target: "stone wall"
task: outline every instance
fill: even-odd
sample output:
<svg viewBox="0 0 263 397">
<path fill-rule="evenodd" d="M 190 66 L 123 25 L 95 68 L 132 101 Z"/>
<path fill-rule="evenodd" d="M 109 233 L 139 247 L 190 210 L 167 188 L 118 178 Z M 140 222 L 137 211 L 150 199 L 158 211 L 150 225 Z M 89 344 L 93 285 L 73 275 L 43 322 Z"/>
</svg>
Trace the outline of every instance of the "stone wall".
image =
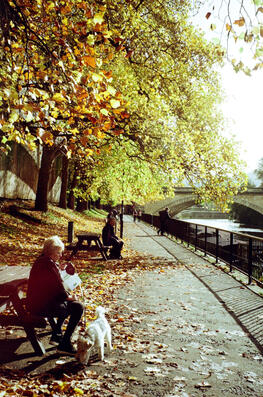
<svg viewBox="0 0 263 397">
<path fill-rule="evenodd" d="M 31 152 L 21 145 L 16 143 L 12 143 L 10 152 L 6 155 L 2 153 L 0 155 L 0 198 L 21 199 L 29 199 L 34 200 L 36 192 L 38 179 L 38 172 L 40 165 L 42 152 L 42 148 L 40 146 L 33 152 Z M 59 201 L 61 182 L 60 176 L 61 164 L 61 159 L 59 158 L 55 160 L 50 179 L 48 201 L 57 203 Z"/>
</svg>

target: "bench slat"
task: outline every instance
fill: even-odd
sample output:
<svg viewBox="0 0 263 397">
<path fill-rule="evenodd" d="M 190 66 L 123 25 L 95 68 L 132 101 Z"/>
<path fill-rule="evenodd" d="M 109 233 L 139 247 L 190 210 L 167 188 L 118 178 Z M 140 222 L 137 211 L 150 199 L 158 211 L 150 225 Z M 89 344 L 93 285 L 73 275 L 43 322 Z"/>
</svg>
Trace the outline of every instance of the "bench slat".
<svg viewBox="0 0 263 397">
<path fill-rule="evenodd" d="M 0 266 L 0 311 L 4 311 L 8 303 L 12 305 L 17 315 L 7 314 L 0 314 L 0 322 L 3 326 L 14 325 L 23 327 L 30 342 L 36 354 L 41 355 L 45 354 L 45 348 L 37 336 L 34 328 L 46 328 L 46 319 L 36 316 L 29 315 L 24 307 L 24 301 L 21 297 L 21 287 L 27 284 L 31 267 L 27 266 Z"/>
<path fill-rule="evenodd" d="M 45 318 L 35 316 L 31 316 L 29 315 L 23 318 L 20 318 L 16 315 L 8 315 L 0 314 L 0 325 L 3 326 L 21 326 L 23 327 L 25 325 L 30 326 L 34 328 L 46 328 L 47 323 L 46 322 Z"/>
</svg>

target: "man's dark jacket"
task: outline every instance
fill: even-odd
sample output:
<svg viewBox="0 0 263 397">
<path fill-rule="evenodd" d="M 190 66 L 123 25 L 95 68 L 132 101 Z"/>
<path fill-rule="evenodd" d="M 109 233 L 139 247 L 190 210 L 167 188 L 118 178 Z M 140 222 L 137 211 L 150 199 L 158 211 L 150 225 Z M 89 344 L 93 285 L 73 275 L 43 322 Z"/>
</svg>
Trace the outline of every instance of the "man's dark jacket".
<svg viewBox="0 0 263 397">
<path fill-rule="evenodd" d="M 113 226 L 108 222 L 107 222 L 102 231 L 102 236 L 103 244 L 104 246 L 108 246 L 112 245 L 113 241 L 113 240 L 118 241 L 118 237 L 115 235 Z"/>
<path fill-rule="evenodd" d="M 63 302 L 67 299 L 68 295 L 63 285 L 59 270 L 55 262 L 46 256 L 42 254 L 34 263 L 30 272 L 26 303 L 27 309 L 34 314 L 44 315 L 47 313 L 52 312 L 52 307 L 54 303 Z"/>
<path fill-rule="evenodd" d="M 171 219 L 168 212 L 166 211 L 168 210 L 163 210 L 159 212 L 160 220 L 161 222 L 165 222 L 169 219 Z"/>
</svg>

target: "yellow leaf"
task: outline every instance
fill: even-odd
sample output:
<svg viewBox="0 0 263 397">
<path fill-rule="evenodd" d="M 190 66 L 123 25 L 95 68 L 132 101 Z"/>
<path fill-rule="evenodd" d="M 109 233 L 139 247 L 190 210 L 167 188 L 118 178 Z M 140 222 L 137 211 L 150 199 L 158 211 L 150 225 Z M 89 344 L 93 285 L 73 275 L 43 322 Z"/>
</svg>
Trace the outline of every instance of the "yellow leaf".
<svg viewBox="0 0 263 397">
<path fill-rule="evenodd" d="M 80 51 L 78 47 L 74 47 L 74 53 L 77 57 L 80 53 Z"/>
<path fill-rule="evenodd" d="M 93 73 L 92 76 L 92 78 L 94 82 L 98 82 L 103 80 L 102 76 L 96 73 Z"/>
<path fill-rule="evenodd" d="M 111 100 L 110 101 L 111 107 L 115 109 L 119 107 L 120 107 L 120 101 L 113 99 Z"/>
<path fill-rule="evenodd" d="M 55 8 L 55 4 L 53 2 L 49 2 L 51 3 L 47 6 L 47 10 L 48 12 Z M 42 5 L 41 3 L 43 3 L 38 1 L 37 2 Z"/>
<path fill-rule="evenodd" d="M 19 114 L 18 110 L 13 110 L 9 118 L 9 122 L 13 123 L 17 121 L 19 118 Z"/>
<path fill-rule="evenodd" d="M 92 129 L 85 129 L 84 131 L 83 129 L 83 134 L 87 135 L 91 135 L 92 133 Z"/>
<path fill-rule="evenodd" d="M 230 26 L 227 22 L 226 24 L 226 29 L 227 31 L 231 31 L 232 29 L 231 24 Z"/>
<path fill-rule="evenodd" d="M 93 150 L 91 149 L 86 149 L 86 152 L 87 156 L 91 156 L 93 154 Z"/>
<path fill-rule="evenodd" d="M 84 395 L 84 391 L 77 387 L 75 387 L 74 390 L 76 394 Z"/>
<path fill-rule="evenodd" d="M 25 119 L 28 123 L 29 122 L 33 120 L 34 118 L 34 114 L 33 116 L 32 112 L 28 111 L 26 116 Z"/>
<path fill-rule="evenodd" d="M 54 100 L 59 103 L 64 102 L 62 101 L 66 101 L 65 100 L 64 96 L 60 93 L 57 93 L 53 95 L 53 100 Z"/>
<path fill-rule="evenodd" d="M 98 13 L 94 16 L 93 20 L 95 24 L 102 24 L 104 20 L 103 15 L 105 14 L 103 13 Z"/>
<path fill-rule="evenodd" d="M 114 87 L 110 86 L 108 86 L 107 90 L 113 97 L 116 93 L 116 89 Z"/>
</svg>

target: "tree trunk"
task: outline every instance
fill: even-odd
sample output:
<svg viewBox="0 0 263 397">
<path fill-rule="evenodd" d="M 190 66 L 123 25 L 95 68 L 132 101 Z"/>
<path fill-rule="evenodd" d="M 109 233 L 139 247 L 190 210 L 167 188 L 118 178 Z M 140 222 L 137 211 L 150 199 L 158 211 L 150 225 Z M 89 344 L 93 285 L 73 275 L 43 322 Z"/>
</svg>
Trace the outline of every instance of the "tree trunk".
<svg viewBox="0 0 263 397">
<path fill-rule="evenodd" d="M 91 200 L 88 200 L 88 210 L 91 210 Z"/>
<path fill-rule="evenodd" d="M 83 198 L 78 198 L 77 201 L 76 209 L 78 212 L 82 212 L 88 209 L 88 203 L 87 201 L 82 199 Z"/>
<path fill-rule="evenodd" d="M 35 209 L 41 211 L 48 211 L 48 191 L 49 179 L 51 171 L 52 164 L 56 156 L 56 148 L 52 147 L 48 147 L 47 145 L 43 145 L 43 151 L 41 160 L 41 164 L 39 172 L 35 203 Z"/>
<path fill-rule="evenodd" d="M 101 198 L 98 198 L 95 203 L 96 208 L 99 209 L 101 208 L 100 199 Z"/>
<path fill-rule="evenodd" d="M 74 172 L 70 188 L 70 190 L 68 198 L 68 208 L 73 209 L 74 211 L 75 203 L 74 190 L 72 190 L 76 187 L 77 183 L 78 170 L 76 166 L 75 165 Z"/>
<path fill-rule="evenodd" d="M 66 209 L 67 207 L 67 195 L 68 177 L 68 171 L 69 159 L 66 157 L 68 156 L 63 156 L 62 160 L 62 164 L 61 181 L 62 181 L 61 186 L 60 196 L 59 207 L 62 208 Z"/>
</svg>

